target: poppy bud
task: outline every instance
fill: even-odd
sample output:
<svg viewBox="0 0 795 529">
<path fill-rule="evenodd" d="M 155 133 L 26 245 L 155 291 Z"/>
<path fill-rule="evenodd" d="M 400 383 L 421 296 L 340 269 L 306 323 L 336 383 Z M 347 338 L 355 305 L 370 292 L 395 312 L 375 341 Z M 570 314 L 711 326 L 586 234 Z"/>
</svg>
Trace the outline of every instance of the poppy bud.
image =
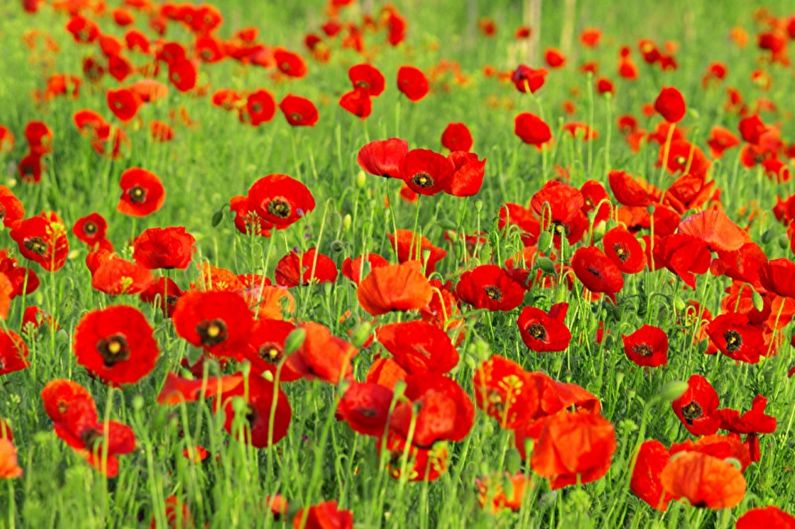
<svg viewBox="0 0 795 529">
<path fill-rule="evenodd" d="M 284 350 L 287 355 L 291 354 L 298 350 L 303 344 L 306 337 L 306 331 L 302 328 L 297 328 L 288 335 L 285 342 L 285 346 Z"/>
<path fill-rule="evenodd" d="M 476 200 L 474 205 L 476 210 L 476 211 L 480 212 L 483 208 L 483 204 L 482 200 Z"/>
<path fill-rule="evenodd" d="M 343 251 L 345 247 L 345 245 L 342 241 L 338 240 L 333 240 L 330 245 L 330 249 L 332 253 L 339 253 Z"/>
<path fill-rule="evenodd" d="M 772 229 L 767 229 L 762 233 L 761 240 L 762 244 L 766 244 L 773 240 L 773 239 L 775 235 L 775 231 Z"/>
<path fill-rule="evenodd" d="M 764 300 L 757 290 L 752 290 L 752 296 L 753 304 L 755 309 L 761 312 L 764 308 Z"/>
<path fill-rule="evenodd" d="M 548 231 L 544 231 L 540 233 L 538 240 L 538 248 L 543 249 L 549 248 L 552 244 L 553 238 L 552 234 Z"/>
<path fill-rule="evenodd" d="M 554 273 L 555 269 L 554 263 L 550 259 L 546 257 L 539 257 L 536 261 L 537 266 L 546 273 Z"/>
<path fill-rule="evenodd" d="M 356 326 L 353 330 L 351 337 L 351 341 L 354 346 L 358 348 L 362 348 L 369 338 L 372 332 L 372 324 L 365 322 Z"/>
<path fill-rule="evenodd" d="M 144 404 L 144 400 L 142 396 L 138 395 L 137 395 L 133 398 L 132 402 L 132 406 L 134 410 L 139 411 L 143 408 Z"/>
<path fill-rule="evenodd" d="M 211 221 L 211 225 L 212 227 L 216 227 L 222 222 L 224 215 L 224 209 L 222 208 L 214 213 L 212 216 Z"/>
<path fill-rule="evenodd" d="M 684 311 L 686 307 L 686 304 L 684 300 L 678 297 L 674 297 L 673 301 L 674 309 L 677 311 Z"/>
<path fill-rule="evenodd" d="M 604 236 L 607 230 L 606 222 L 601 222 L 593 226 L 593 241 L 597 241 L 601 240 Z"/>
<path fill-rule="evenodd" d="M 437 220 L 437 222 L 441 227 L 447 230 L 456 230 L 458 229 L 458 225 L 453 221 L 449 219 L 445 218 L 441 218 Z"/>
<path fill-rule="evenodd" d="M 786 234 L 783 234 L 779 236 L 778 240 L 778 244 L 781 249 L 785 249 L 786 250 L 789 246 L 789 239 Z"/>
<path fill-rule="evenodd" d="M 660 398 L 666 401 L 671 402 L 681 397 L 688 388 L 688 383 L 683 381 L 672 381 L 662 387 L 659 393 Z"/>
<path fill-rule="evenodd" d="M 346 232 L 347 231 L 349 230 L 352 224 L 352 218 L 350 214 L 346 214 L 343 219 L 343 228 Z"/>
<path fill-rule="evenodd" d="M 362 188 L 366 185 L 366 175 L 364 171 L 360 170 L 356 177 L 356 183 L 357 187 Z"/>
</svg>

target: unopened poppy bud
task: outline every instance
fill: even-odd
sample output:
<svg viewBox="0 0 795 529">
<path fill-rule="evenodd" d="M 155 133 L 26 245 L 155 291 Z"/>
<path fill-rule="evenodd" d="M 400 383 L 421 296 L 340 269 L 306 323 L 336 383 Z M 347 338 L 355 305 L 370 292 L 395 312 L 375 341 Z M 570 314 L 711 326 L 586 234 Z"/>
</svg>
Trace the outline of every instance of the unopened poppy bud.
<svg viewBox="0 0 795 529">
<path fill-rule="evenodd" d="M 483 208 L 483 204 L 482 200 L 476 200 L 474 205 L 476 210 L 476 211 L 480 212 Z"/>
<path fill-rule="evenodd" d="M 598 241 L 602 239 L 606 232 L 607 227 L 605 222 L 601 222 L 593 226 L 593 237 L 594 241 Z"/>
<path fill-rule="evenodd" d="M 545 249 L 550 247 L 552 243 L 553 238 L 551 233 L 547 231 L 544 231 L 540 233 L 538 240 L 538 248 Z"/>
<path fill-rule="evenodd" d="M 356 178 L 356 183 L 357 187 L 361 188 L 365 187 L 366 183 L 366 177 L 367 179 L 365 172 L 360 170 Z"/>
<path fill-rule="evenodd" d="M 353 330 L 351 334 L 351 340 L 353 345 L 358 348 L 362 347 L 366 343 L 370 336 L 372 332 L 372 324 L 365 322 L 356 326 Z"/>
<path fill-rule="evenodd" d="M 788 238 L 786 234 L 783 234 L 779 236 L 778 240 L 778 244 L 781 249 L 786 249 L 788 248 L 790 243 Z"/>
<path fill-rule="evenodd" d="M 216 227 L 220 224 L 223 219 L 224 215 L 224 211 L 225 210 L 221 209 L 214 213 L 211 219 L 211 223 L 212 227 Z"/>
<path fill-rule="evenodd" d="M 684 300 L 679 297 L 674 297 L 673 302 L 674 307 L 676 311 L 684 311 L 686 308 L 686 304 Z"/>
<path fill-rule="evenodd" d="M 343 228 L 346 232 L 347 231 L 349 230 L 352 224 L 352 218 L 350 214 L 346 214 L 343 218 Z"/>
<path fill-rule="evenodd" d="M 480 358 L 485 359 L 489 357 L 491 353 L 490 347 L 487 342 L 480 338 L 477 338 L 471 342 L 470 346 L 470 350 L 475 358 Z"/>
<path fill-rule="evenodd" d="M 243 416 L 247 413 L 248 409 L 248 405 L 245 400 L 241 397 L 235 397 L 232 401 L 232 408 L 236 416 Z"/>
<path fill-rule="evenodd" d="M 330 247 L 331 252 L 336 253 L 342 252 L 344 250 L 345 246 L 343 242 L 339 240 L 335 240 L 331 242 Z"/>
<path fill-rule="evenodd" d="M 688 388 L 687 382 L 681 381 L 672 381 L 663 386 L 659 393 L 659 396 L 666 401 L 672 402 L 682 396 Z"/>
<path fill-rule="evenodd" d="M 291 332 L 287 337 L 285 344 L 285 354 L 291 354 L 299 349 L 303 344 L 306 336 L 306 332 L 303 328 L 298 328 Z"/>
<path fill-rule="evenodd" d="M 554 273 L 555 269 L 553 261 L 548 258 L 544 257 L 539 257 L 536 261 L 537 266 L 546 273 Z"/>
<path fill-rule="evenodd" d="M 134 398 L 133 396 L 132 405 L 133 409 L 137 411 L 143 409 L 144 405 L 144 400 L 142 396 L 138 395 L 137 394 Z"/>
<path fill-rule="evenodd" d="M 569 293 L 567 290 L 563 289 L 558 289 L 555 293 L 555 300 L 554 298 L 555 303 L 561 303 L 566 302 L 569 298 Z"/>
<path fill-rule="evenodd" d="M 753 289 L 752 293 L 752 297 L 754 308 L 759 311 L 762 311 L 764 307 L 764 300 L 760 293 Z"/>
<path fill-rule="evenodd" d="M 767 229 L 762 233 L 761 238 L 761 243 L 766 244 L 773 240 L 775 236 L 775 231 L 772 229 Z"/>
<path fill-rule="evenodd" d="M 647 212 L 652 216 L 655 210 L 656 209 L 654 204 L 651 204 L 647 206 Z"/>
<path fill-rule="evenodd" d="M 456 223 L 449 219 L 445 218 L 441 218 L 437 220 L 437 222 L 443 229 L 450 230 L 456 230 L 458 229 L 458 225 Z"/>
</svg>

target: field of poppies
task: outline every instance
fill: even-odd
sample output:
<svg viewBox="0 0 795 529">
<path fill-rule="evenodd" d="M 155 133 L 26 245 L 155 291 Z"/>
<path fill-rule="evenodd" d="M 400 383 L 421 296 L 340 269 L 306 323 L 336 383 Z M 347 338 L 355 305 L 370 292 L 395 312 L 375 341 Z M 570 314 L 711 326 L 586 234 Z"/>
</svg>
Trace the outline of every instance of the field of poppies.
<svg viewBox="0 0 795 529">
<path fill-rule="evenodd" d="M 795 529 L 795 119 L 795 7 L 789 2 L 458 0 L 221 0 L 200 4 L 154 0 L 3 0 L 0 14 L 0 529 L 37 528 L 548 529 Z"/>
</svg>

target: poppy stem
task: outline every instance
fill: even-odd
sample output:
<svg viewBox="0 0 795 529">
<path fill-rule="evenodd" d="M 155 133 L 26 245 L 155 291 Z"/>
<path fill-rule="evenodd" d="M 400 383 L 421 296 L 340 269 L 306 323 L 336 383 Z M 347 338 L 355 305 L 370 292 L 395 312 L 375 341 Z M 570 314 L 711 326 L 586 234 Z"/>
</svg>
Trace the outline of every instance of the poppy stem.
<svg viewBox="0 0 795 529">
<path fill-rule="evenodd" d="M 666 136 L 666 140 L 664 145 L 663 156 L 661 167 L 658 180 L 658 185 L 662 183 L 665 170 L 666 170 L 670 153 L 671 144 L 676 127 L 676 123 L 669 123 L 668 131 Z"/>
</svg>

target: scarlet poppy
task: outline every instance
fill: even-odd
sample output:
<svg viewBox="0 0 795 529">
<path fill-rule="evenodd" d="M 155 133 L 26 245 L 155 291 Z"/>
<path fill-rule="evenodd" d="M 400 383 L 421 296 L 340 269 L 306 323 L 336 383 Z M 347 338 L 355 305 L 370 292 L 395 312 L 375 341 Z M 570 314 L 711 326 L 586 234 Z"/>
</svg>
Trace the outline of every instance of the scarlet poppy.
<svg viewBox="0 0 795 529">
<path fill-rule="evenodd" d="M 348 379 L 353 371 L 351 362 L 358 352 L 357 348 L 344 340 L 333 335 L 329 329 L 323 325 L 313 322 L 307 322 L 299 326 L 304 332 L 304 340 L 298 350 L 287 359 L 287 366 L 309 379 L 318 378 L 332 384 L 338 384 L 344 379 Z"/>
<path fill-rule="evenodd" d="M 248 347 L 245 354 L 245 359 L 251 363 L 253 374 L 261 374 L 268 371 L 275 378 L 282 382 L 294 381 L 300 378 L 302 374 L 293 369 L 291 362 L 286 362 L 287 356 L 285 350 L 287 338 L 296 328 L 294 324 L 286 321 L 265 318 L 261 318 L 253 322 L 247 342 Z"/>
<path fill-rule="evenodd" d="M 670 456 L 669 450 L 663 444 L 656 440 L 647 440 L 642 443 L 636 457 L 630 484 L 631 491 L 642 500 L 652 507 L 660 511 L 665 511 L 672 498 L 669 494 L 665 492 L 660 479 L 660 475 L 668 463 Z"/>
<path fill-rule="evenodd" d="M 688 381 L 688 388 L 681 396 L 672 402 L 673 410 L 687 430 L 694 435 L 710 435 L 715 433 L 720 425 L 720 417 L 717 412 L 720 404 L 718 394 L 706 378 L 700 375 L 692 375 Z"/>
<path fill-rule="evenodd" d="M 445 250 L 434 245 L 425 237 L 408 230 L 399 229 L 394 233 L 387 234 L 397 255 L 399 262 L 403 263 L 411 261 L 421 261 L 425 266 L 425 270 L 427 274 L 431 274 L 435 270 L 437 263 L 448 254 Z"/>
<path fill-rule="evenodd" d="M 378 69 L 368 64 L 358 64 L 351 67 L 348 71 L 348 76 L 352 84 L 354 89 L 362 90 L 370 96 L 376 97 L 382 94 L 385 88 L 385 78 Z"/>
<path fill-rule="evenodd" d="M 668 337 L 666 333 L 658 327 L 648 325 L 644 325 L 633 333 L 622 337 L 624 345 L 624 349 L 625 353 L 630 360 L 637 365 L 647 367 L 657 367 L 668 364 Z"/>
<path fill-rule="evenodd" d="M 340 510 L 336 501 L 328 501 L 313 505 L 306 509 L 299 509 L 296 513 L 292 523 L 293 529 L 353 529 L 353 515 L 351 511 L 347 510 Z"/>
<path fill-rule="evenodd" d="M 248 197 L 243 195 L 237 195 L 230 198 L 229 205 L 231 211 L 235 213 L 234 223 L 236 228 L 240 233 L 249 234 L 253 234 L 269 238 L 273 225 L 268 222 L 249 206 Z"/>
<path fill-rule="evenodd" d="M 178 335 L 195 346 L 204 348 L 210 353 L 221 356 L 242 357 L 252 324 L 252 316 L 247 304 L 241 295 L 233 292 L 215 291 L 204 292 L 190 291 L 181 296 L 177 302 L 172 318 Z"/>
<path fill-rule="evenodd" d="M 529 90 L 532 94 L 537 91 L 544 85 L 546 76 L 548 72 L 544 68 L 534 69 L 524 65 L 519 65 L 514 71 L 511 76 L 511 80 L 514 84 L 517 90 L 522 93 L 525 93 Z"/>
<path fill-rule="evenodd" d="M 561 51 L 555 48 L 548 48 L 545 52 L 544 56 L 546 64 L 551 68 L 555 69 L 560 68 L 564 66 L 566 62 L 566 58 Z"/>
<path fill-rule="evenodd" d="M 785 529 L 795 529 L 795 517 L 774 506 L 760 507 L 748 510 L 741 516 L 737 519 L 736 529 L 764 529 L 768 528 Z"/>
<path fill-rule="evenodd" d="M 0 479 L 12 479 L 20 477 L 23 473 L 22 469 L 18 464 L 16 449 L 14 445 L 10 439 L 4 437 L 0 437 Z"/>
<path fill-rule="evenodd" d="M 250 93 L 246 101 L 246 109 L 251 126 L 258 126 L 263 123 L 270 121 L 275 114 L 276 108 L 275 101 L 269 92 L 263 89 Z"/>
<path fill-rule="evenodd" d="M 44 169 L 42 162 L 42 155 L 34 152 L 32 152 L 20 160 L 18 166 L 18 170 L 21 180 L 28 183 L 36 183 L 40 182 L 42 173 Z"/>
<path fill-rule="evenodd" d="M 401 175 L 400 170 L 401 164 L 408 151 L 408 143 L 404 140 L 397 138 L 392 138 L 385 140 L 378 140 L 370 142 L 361 147 L 357 156 L 357 161 L 360 167 L 366 172 L 373 175 L 394 178 L 400 178 Z"/>
<path fill-rule="evenodd" d="M 410 101 L 415 102 L 419 101 L 425 97 L 429 90 L 429 83 L 424 73 L 418 68 L 411 66 L 401 66 L 398 71 L 397 78 L 397 87 Z"/>
<path fill-rule="evenodd" d="M 685 452 L 672 458 L 661 473 L 660 478 L 664 490 L 675 499 L 685 499 L 692 505 L 696 507 L 715 509 L 731 508 L 739 504 L 745 495 L 746 489 L 746 482 L 740 470 L 730 463 L 716 457 L 699 452 Z"/>
<path fill-rule="evenodd" d="M 621 227 L 616 227 L 607 231 L 603 238 L 603 244 L 605 253 L 620 270 L 625 273 L 638 273 L 645 268 L 646 262 L 644 251 L 638 240 L 630 233 L 625 229 Z"/>
<path fill-rule="evenodd" d="M 388 261 L 379 254 L 373 253 L 369 253 L 352 259 L 348 258 L 345 259 L 341 267 L 341 271 L 343 275 L 358 285 L 363 278 L 369 274 L 373 269 L 388 265 Z"/>
<path fill-rule="evenodd" d="M 393 356 L 398 365 L 409 374 L 420 374 L 428 372 L 443 374 L 448 372 L 458 364 L 459 356 L 447 333 L 432 324 L 421 321 L 410 321 L 385 325 L 378 328 L 376 334 L 378 340 Z"/>
<path fill-rule="evenodd" d="M 45 411 L 52 421 L 56 423 L 64 422 L 66 418 L 65 415 L 72 403 L 81 400 L 86 400 L 93 404 L 93 400 L 87 389 L 75 382 L 64 379 L 56 379 L 47 383 L 41 392 L 41 396 Z"/>
<path fill-rule="evenodd" d="M 373 269 L 360 283 L 357 290 L 357 297 L 362 307 L 369 313 L 373 315 L 379 315 L 394 311 L 418 310 L 426 306 L 431 300 L 433 291 L 427 279 L 420 271 L 419 263 L 413 262 L 407 262 L 402 264 L 385 266 Z"/>
<path fill-rule="evenodd" d="M 453 163 L 447 158 L 442 155 L 427 149 L 413 149 L 406 154 L 401 163 L 400 176 L 411 190 L 422 195 L 433 195 L 446 189 L 454 171 Z"/>
<path fill-rule="evenodd" d="M 443 132 L 441 138 L 441 142 L 444 147 L 451 151 L 464 151 L 468 152 L 471 150 L 473 143 L 473 139 L 471 133 L 468 128 L 464 123 L 456 122 L 454 123 L 449 123 Z"/>
<path fill-rule="evenodd" d="M 303 253 L 291 252 L 280 259 L 274 271 L 276 283 L 281 286 L 292 287 L 316 283 L 335 282 L 338 272 L 335 264 L 331 258 L 319 252 L 314 247 Z"/>
<path fill-rule="evenodd" d="M 737 225 L 716 205 L 703 211 L 689 216 L 679 223 L 679 232 L 699 238 L 709 245 L 710 249 L 724 251 L 735 251 L 739 249 L 745 244 L 752 242 L 749 234 Z"/>
<path fill-rule="evenodd" d="M 654 258 L 683 280 L 691 289 L 696 287 L 696 276 L 704 273 L 709 269 L 711 257 L 707 244 L 696 237 L 682 233 L 677 233 L 665 237 L 659 242 L 659 246 L 655 245 L 655 250 L 659 248 L 659 252 Z"/>
<path fill-rule="evenodd" d="M 164 315 L 170 317 L 175 309 L 177 301 L 183 292 L 174 280 L 166 277 L 160 277 L 149 285 L 144 291 L 140 293 L 140 298 L 142 302 L 152 305 L 153 304 L 160 308 Z"/>
<path fill-rule="evenodd" d="M 538 410 L 540 397 L 538 388 L 523 369 L 516 363 L 498 355 L 494 355 L 479 366 L 474 375 L 474 393 L 477 405 L 491 417 L 497 420 L 501 428 L 508 429 L 514 429 L 534 415 Z"/>
<path fill-rule="evenodd" d="M 95 22 L 76 13 L 69 21 L 66 26 L 67 31 L 71 33 L 74 40 L 78 43 L 90 43 L 95 41 L 100 35 L 99 27 Z"/>
<path fill-rule="evenodd" d="M 218 396 L 231 391 L 244 383 L 243 376 L 238 374 L 192 379 L 182 378 L 170 372 L 167 376 L 164 384 L 156 399 L 158 404 L 167 405 L 174 405 L 184 402 L 193 402 L 203 398 Z"/>
<path fill-rule="evenodd" d="M 268 223 L 272 224 L 277 229 L 284 229 L 315 209 L 315 201 L 313 195 L 305 185 L 287 175 L 281 174 L 270 174 L 259 179 L 251 186 L 248 192 L 248 201 L 249 207 Z"/>
<path fill-rule="evenodd" d="M 534 471 L 541 476 L 549 478 L 551 488 L 556 489 L 577 483 L 588 483 L 602 478 L 610 468 L 611 460 L 616 448 L 615 430 L 609 421 L 597 414 L 561 412 L 551 417 L 546 421 L 540 437 L 534 448 L 530 462 Z"/>
<path fill-rule="evenodd" d="M 149 269 L 186 269 L 190 264 L 195 248 L 195 238 L 182 227 L 155 228 L 149 228 L 143 231 L 133 242 L 133 257 L 137 263 Z"/>
<path fill-rule="evenodd" d="M 104 309 L 91 311 L 82 318 L 75 329 L 74 350 L 78 363 L 107 383 L 117 385 L 135 383 L 152 371 L 159 355 L 159 349 L 153 335 L 153 330 L 142 313 L 133 307 L 123 306 L 115 306 Z"/>
<path fill-rule="evenodd" d="M 376 383 L 361 383 L 353 381 L 348 387 L 340 400 L 335 414 L 338 420 L 343 420 L 355 431 L 362 434 L 377 437 L 384 435 L 388 424 L 389 412 L 393 397 L 393 391 L 389 388 Z"/>
<path fill-rule="evenodd" d="M 16 259 L 9 256 L 7 251 L 0 249 L 0 272 L 10 281 L 12 288 L 10 295 L 11 298 L 24 294 L 29 294 L 35 291 L 39 285 L 39 279 L 35 272 L 31 269 L 24 267 L 18 266 Z"/>
<path fill-rule="evenodd" d="M 121 174 L 120 185 L 122 191 L 117 210 L 126 215 L 137 217 L 143 217 L 160 210 L 165 200 L 166 194 L 164 186 L 158 176 L 147 170 L 135 167 L 128 169 Z"/>
<path fill-rule="evenodd" d="M 16 333 L 10 330 L 0 331 L 0 376 L 22 370 L 28 367 L 28 348 L 23 339 Z"/>
<path fill-rule="evenodd" d="M 279 107 L 288 123 L 293 126 L 314 126 L 318 120 L 318 111 L 314 104 L 308 99 L 301 97 L 292 95 L 288 95 L 280 102 Z"/>
<path fill-rule="evenodd" d="M 456 287 L 456 295 L 463 301 L 477 308 L 484 308 L 491 311 L 509 311 L 519 306 L 523 301 L 525 292 L 523 287 L 518 283 L 503 269 L 496 265 L 482 265 L 463 273 Z"/>
<path fill-rule="evenodd" d="M 240 441 L 258 448 L 266 447 L 279 442 L 287 433 L 292 416 L 292 411 L 286 394 L 277 386 L 262 377 L 250 376 L 247 381 L 222 394 L 221 403 L 224 407 L 225 419 L 224 426 L 227 432 Z M 243 399 L 245 403 L 242 413 L 236 412 L 233 403 L 235 396 Z M 245 430 L 238 429 L 240 424 L 244 426 Z"/>
<path fill-rule="evenodd" d="M 750 363 L 757 363 L 765 351 L 765 341 L 762 328 L 750 321 L 748 314 L 738 313 L 727 313 L 714 318 L 707 327 L 706 331 L 714 345 L 725 355 L 735 360 Z"/>
<path fill-rule="evenodd" d="M 77 220 L 72 229 L 73 233 L 83 242 L 92 247 L 105 238 L 107 230 L 107 222 L 102 215 L 95 212 Z"/>
<path fill-rule="evenodd" d="M 454 171 L 445 189 L 448 194 L 460 197 L 472 196 L 478 193 L 482 187 L 485 170 L 486 159 L 480 160 L 476 154 L 464 151 L 453 151 L 448 157 L 454 167 Z"/>
<path fill-rule="evenodd" d="M 624 280 L 621 270 L 598 248 L 592 246 L 577 248 L 571 260 L 571 265 L 576 275 L 586 288 L 592 292 L 604 293 L 613 298 L 623 288 Z"/>
<path fill-rule="evenodd" d="M 354 89 L 342 95 L 339 100 L 339 105 L 348 112 L 362 119 L 366 119 L 372 113 L 372 102 L 369 94 L 365 89 L 354 88 Z"/>
<path fill-rule="evenodd" d="M 65 224 L 55 212 L 49 212 L 30 217 L 15 224 L 10 231 L 10 236 L 18 245 L 20 252 L 24 257 L 37 263 L 46 270 L 52 272 L 61 269 L 65 264 L 69 251 L 69 247 Z"/>
<path fill-rule="evenodd" d="M 534 307 L 525 307 L 521 312 L 517 322 L 522 339 L 528 348 L 536 352 L 555 352 L 565 350 L 569 345 L 571 338 L 571 334 L 565 323 L 565 318 L 568 308 L 568 303 L 559 303 L 552 306 L 548 313 Z"/>
<path fill-rule="evenodd" d="M 686 103 L 680 91 L 673 87 L 663 87 L 655 100 L 654 106 L 655 110 L 662 115 L 665 120 L 670 123 L 677 123 L 684 117 L 686 110 Z"/>
<path fill-rule="evenodd" d="M 299 55 L 282 48 L 278 48 L 274 52 L 273 56 L 277 67 L 281 72 L 290 77 L 299 78 L 305 76 L 307 72 L 307 68 L 305 63 Z"/>
<path fill-rule="evenodd" d="M 514 132 L 524 143 L 535 146 L 539 148 L 548 142 L 552 139 L 551 129 L 543 119 L 535 115 L 528 112 L 523 112 L 516 116 L 514 122 Z"/>
<path fill-rule="evenodd" d="M 138 95 L 128 88 L 122 88 L 107 91 L 107 103 L 109 108 L 118 119 L 124 122 L 132 120 L 137 113 L 141 105 L 141 101 Z"/>
<path fill-rule="evenodd" d="M 671 173 L 691 173 L 697 175 L 702 175 L 706 174 L 710 167 L 711 163 L 700 148 L 694 144 L 684 140 L 680 140 L 671 142 L 667 160 L 664 160 L 665 154 L 665 146 L 661 144 L 658 157 L 658 166 L 663 166 Z"/>
<path fill-rule="evenodd" d="M 759 271 L 759 278 L 762 286 L 769 291 L 774 293 L 779 296 L 791 298 L 795 298 L 795 262 L 786 258 L 770 259 L 763 265 Z"/>
</svg>

